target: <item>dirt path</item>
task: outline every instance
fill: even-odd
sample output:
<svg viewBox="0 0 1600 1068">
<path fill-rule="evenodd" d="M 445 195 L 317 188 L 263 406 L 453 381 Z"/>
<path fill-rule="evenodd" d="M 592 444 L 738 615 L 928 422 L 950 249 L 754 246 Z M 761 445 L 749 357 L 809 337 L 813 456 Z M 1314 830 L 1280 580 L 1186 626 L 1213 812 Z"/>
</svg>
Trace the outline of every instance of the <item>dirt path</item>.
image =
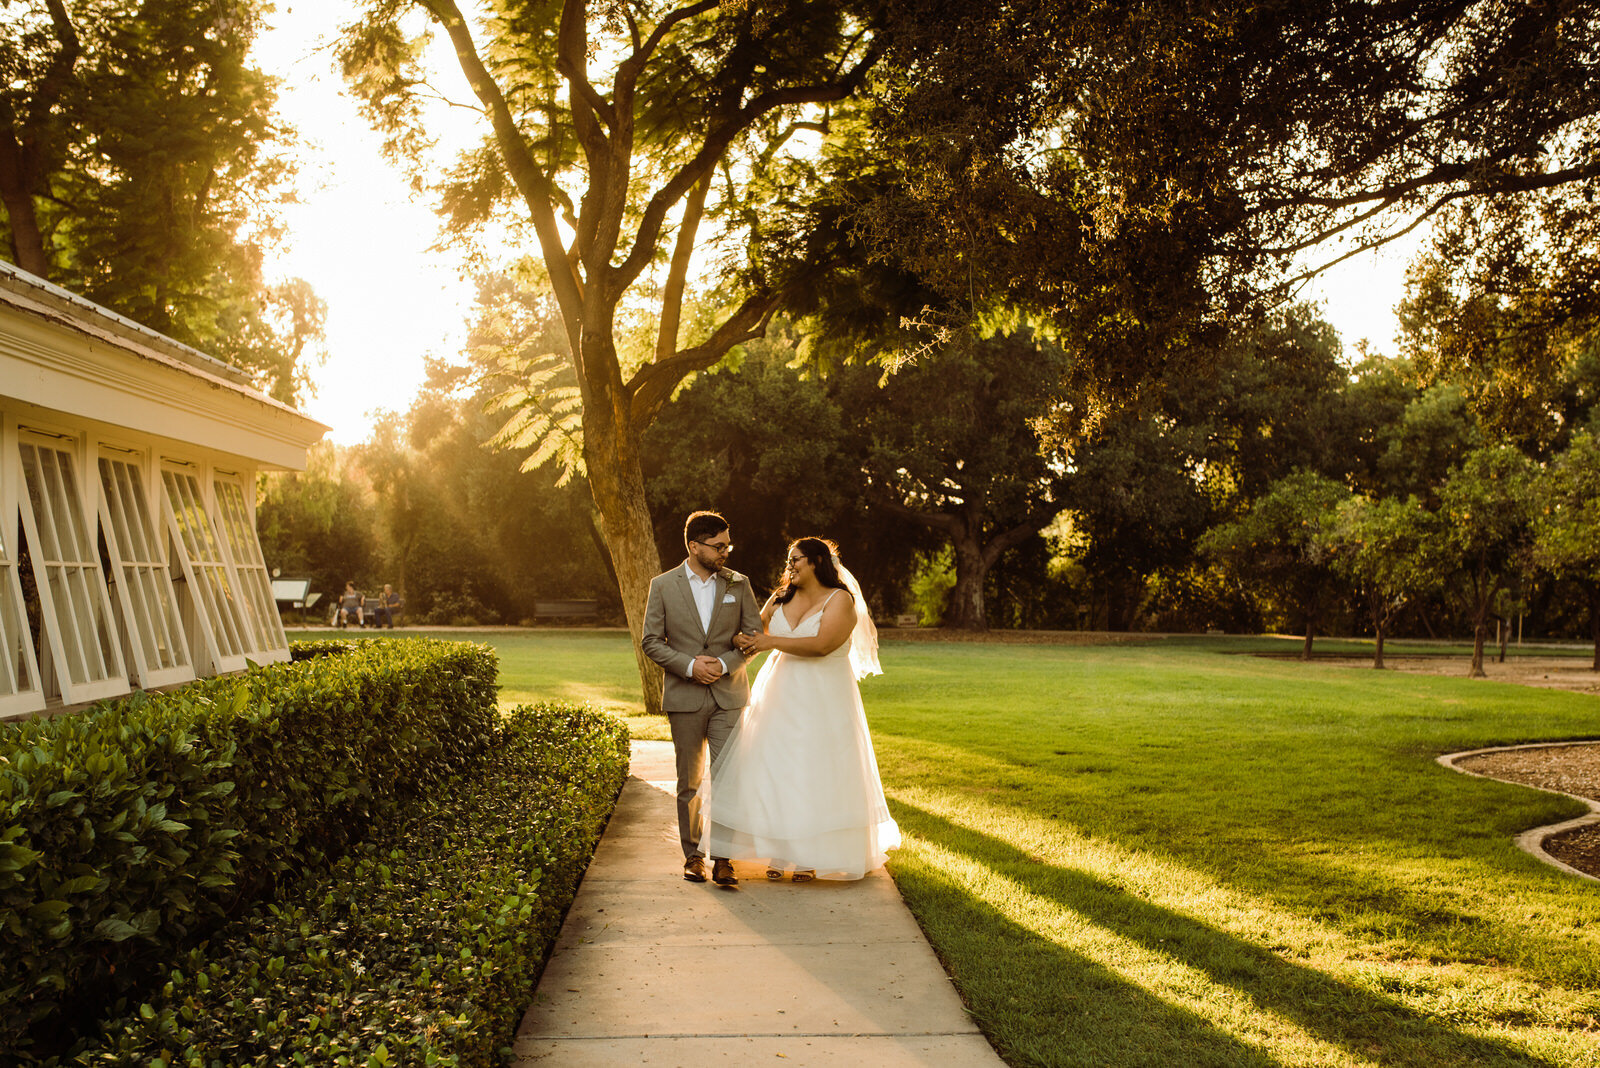
<svg viewBox="0 0 1600 1068">
<path fill-rule="evenodd" d="M 1509 655 L 1504 664 L 1487 659 L 1484 667 L 1487 678 L 1496 681 L 1600 695 L 1600 672 L 1592 671 L 1590 657 L 1524 656 Z M 1467 677 L 1471 661 L 1465 657 L 1403 657 L 1385 656 L 1386 669 L 1413 673 Z M 1359 668 L 1371 669 L 1371 657 L 1318 657 L 1314 662 Z"/>
</svg>

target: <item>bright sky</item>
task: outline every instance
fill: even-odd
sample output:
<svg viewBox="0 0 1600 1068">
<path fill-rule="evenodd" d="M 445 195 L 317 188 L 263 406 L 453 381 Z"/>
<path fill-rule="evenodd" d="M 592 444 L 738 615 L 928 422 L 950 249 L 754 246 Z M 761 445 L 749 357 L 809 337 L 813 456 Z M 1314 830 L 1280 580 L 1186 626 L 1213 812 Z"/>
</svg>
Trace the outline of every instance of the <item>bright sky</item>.
<svg viewBox="0 0 1600 1068">
<path fill-rule="evenodd" d="M 423 381 L 426 355 L 453 357 L 461 349 L 473 296 L 471 280 L 463 277 L 457 256 L 428 250 L 439 240 L 439 223 L 425 198 L 414 198 L 404 176 L 381 158 L 381 142 L 344 91 L 330 46 L 341 24 L 350 21 L 350 6 L 342 0 L 300 0 L 269 17 L 274 27 L 257 41 L 256 62 L 281 79 L 279 112 L 308 142 L 299 180 L 301 202 L 283 212 L 289 238 L 281 255 L 268 266 L 269 276 L 303 276 L 327 303 L 327 364 L 311 371 L 316 391 L 301 407 L 306 414 L 334 428 L 328 437 L 339 444 L 355 444 L 370 436 L 370 413 L 381 410 L 405 412 Z"/>
<path fill-rule="evenodd" d="M 341 24 L 352 18 L 350 0 L 283 1 L 257 45 L 256 62 L 281 78 L 280 112 L 308 143 L 299 181 L 302 202 L 284 211 L 288 237 L 285 249 L 268 267 L 269 278 L 297 276 L 307 279 L 328 305 L 326 365 L 311 370 L 316 393 L 301 405 L 303 412 L 333 428 L 328 438 L 342 445 L 368 439 L 373 411 L 405 412 L 423 381 L 425 356 L 455 357 L 464 340 L 474 289 L 455 254 L 428 250 L 439 240 L 439 226 L 426 198 L 415 198 L 401 173 L 381 159 L 380 142 L 344 91 L 330 46 Z M 1380 352 L 1394 354 L 1396 325 L 1392 309 L 1402 293 L 1406 261 L 1416 247 L 1409 242 L 1396 251 L 1366 254 L 1331 270 L 1303 292 L 1303 298 L 1323 302 L 1325 316 L 1343 336 L 1347 351 L 1363 336 Z M 429 129 L 443 129 L 462 145 L 479 137 L 475 114 L 441 106 Z M 439 64 L 442 90 L 460 102 L 472 99 L 452 59 Z"/>
</svg>

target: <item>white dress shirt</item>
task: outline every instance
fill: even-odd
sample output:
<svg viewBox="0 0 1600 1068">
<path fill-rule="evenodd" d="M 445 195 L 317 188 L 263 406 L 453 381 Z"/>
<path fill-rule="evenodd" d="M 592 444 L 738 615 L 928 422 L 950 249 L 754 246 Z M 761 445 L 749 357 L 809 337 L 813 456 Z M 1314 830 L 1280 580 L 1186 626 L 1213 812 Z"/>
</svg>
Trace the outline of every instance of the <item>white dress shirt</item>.
<svg viewBox="0 0 1600 1068">
<path fill-rule="evenodd" d="M 698 576 L 687 559 L 684 566 L 689 582 L 689 587 L 699 613 L 703 631 L 708 633 L 716 601 L 716 574 L 712 573 L 709 577 L 703 580 Z M 693 679 L 693 660 L 684 674 L 688 678 Z"/>
</svg>

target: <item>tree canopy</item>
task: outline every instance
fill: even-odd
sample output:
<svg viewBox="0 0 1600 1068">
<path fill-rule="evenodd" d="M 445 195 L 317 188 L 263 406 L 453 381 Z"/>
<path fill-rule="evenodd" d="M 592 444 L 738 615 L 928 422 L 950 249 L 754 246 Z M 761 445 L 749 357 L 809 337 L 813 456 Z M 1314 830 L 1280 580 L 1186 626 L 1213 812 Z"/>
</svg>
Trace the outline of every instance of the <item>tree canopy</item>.
<svg viewBox="0 0 1600 1068">
<path fill-rule="evenodd" d="M 19 0 L 0 9 L 0 199 L 5 255 L 22 268 L 254 373 L 274 396 L 289 401 L 304 380 L 303 359 L 311 355 L 322 334 L 323 304 L 302 280 L 270 284 L 262 274 L 263 249 L 278 237 L 275 204 L 290 191 L 289 133 L 274 114 L 275 85 L 247 59 L 265 3 L 256 0 L 220 5 L 209 0 Z"/>
</svg>

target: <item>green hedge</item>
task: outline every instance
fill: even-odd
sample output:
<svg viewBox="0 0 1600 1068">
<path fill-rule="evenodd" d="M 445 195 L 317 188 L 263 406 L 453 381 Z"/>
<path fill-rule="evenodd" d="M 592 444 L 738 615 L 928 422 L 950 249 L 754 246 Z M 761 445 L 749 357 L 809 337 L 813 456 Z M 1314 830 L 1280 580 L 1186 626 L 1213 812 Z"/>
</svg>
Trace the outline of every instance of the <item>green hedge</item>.
<svg viewBox="0 0 1600 1068">
<path fill-rule="evenodd" d="M 629 745 L 625 728 L 610 716 L 566 705 L 517 708 L 483 766 L 414 804 L 411 818 L 386 826 L 340 860 L 329 873 L 230 928 L 177 961 L 160 993 L 108 1025 L 101 1045 L 74 1058 L 77 1064 L 222 1065 L 503 1065 L 520 1016 L 531 1002 L 540 969 L 626 775 Z"/>
<path fill-rule="evenodd" d="M 497 732 L 495 655 L 488 647 L 437 641 L 350 642 L 338 653 L 98 705 L 79 714 L 0 725 L 0 927 L 7 949 L 0 957 L 0 1048 L 18 1052 L 59 1048 L 62 1022 L 103 1011 L 114 998 L 135 989 L 179 950 L 271 893 L 282 876 L 321 869 L 411 796 L 435 791 L 471 766 Z"/>
</svg>

